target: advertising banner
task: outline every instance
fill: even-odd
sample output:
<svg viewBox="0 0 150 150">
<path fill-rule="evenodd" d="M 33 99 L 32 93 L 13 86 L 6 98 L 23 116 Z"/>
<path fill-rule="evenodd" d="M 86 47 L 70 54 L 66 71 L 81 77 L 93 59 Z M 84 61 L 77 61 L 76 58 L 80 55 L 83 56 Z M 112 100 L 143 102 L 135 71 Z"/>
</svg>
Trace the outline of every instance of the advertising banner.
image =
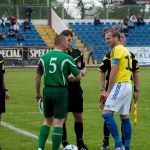
<svg viewBox="0 0 150 150">
<path fill-rule="evenodd" d="M 127 47 L 128 50 L 132 52 L 137 56 L 139 63 L 139 65 L 150 65 L 150 47 Z"/>
<path fill-rule="evenodd" d="M 50 49 L 38 48 L 29 48 L 28 51 L 28 59 L 37 59 L 46 53 L 50 51 Z"/>
<path fill-rule="evenodd" d="M 0 54 L 6 59 L 22 59 L 23 57 L 23 48 L 2 48 L 4 49 L 0 48 Z"/>
</svg>

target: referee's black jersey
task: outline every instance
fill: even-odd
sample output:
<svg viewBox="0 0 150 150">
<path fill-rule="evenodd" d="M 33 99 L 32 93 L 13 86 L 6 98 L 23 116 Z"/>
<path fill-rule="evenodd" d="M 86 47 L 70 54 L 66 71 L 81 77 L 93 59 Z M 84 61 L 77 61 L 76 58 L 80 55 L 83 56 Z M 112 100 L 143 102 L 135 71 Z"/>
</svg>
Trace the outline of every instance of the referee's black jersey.
<svg viewBox="0 0 150 150">
<path fill-rule="evenodd" d="M 4 60 L 1 54 L 0 55 L 0 91 L 4 90 L 3 79 L 3 74 L 5 73 L 4 64 Z"/>
<path fill-rule="evenodd" d="M 111 69 L 111 65 L 110 52 L 106 54 L 103 59 L 99 66 L 99 67 L 98 71 L 99 70 L 102 72 L 106 73 L 107 72 L 106 76 L 106 80 L 109 81 L 109 77 Z"/>
<path fill-rule="evenodd" d="M 109 77 L 111 69 L 111 63 L 110 52 L 106 54 L 103 59 L 99 66 L 99 69 L 98 70 L 102 71 L 100 72 L 105 72 L 106 73 L 107 71 L 106 80 L 109 81 Z M 137 57 L 135 55 L 135 53 L 134 55 L 131 51 L 130 54 L 131 52 L 132 62 L 132 72 L 139 72 L 139 66 Z"/>
<path fill-rule="evenodd" d="M 68 50 L 68 55 L 69 53 L 70 57 L 71 55 L 74 60 L 77 66 L 77 68 L 81 70 L 82 69 L 86 66 L 85 65 L 82 53 L 80 50 L 72 48 L 69 52 Z M 73 82 L 69 82 L 69 85 L 76 85 L 80 84 L 80 81 L 77 81 Z"/>
</svg>

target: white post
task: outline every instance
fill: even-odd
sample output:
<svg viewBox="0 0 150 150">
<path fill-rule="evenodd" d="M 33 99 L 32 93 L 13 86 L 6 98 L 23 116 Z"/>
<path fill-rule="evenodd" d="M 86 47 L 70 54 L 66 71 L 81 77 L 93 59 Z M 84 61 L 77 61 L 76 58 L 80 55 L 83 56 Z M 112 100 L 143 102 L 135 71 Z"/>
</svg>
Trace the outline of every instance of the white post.
<svg viewBox="0 0 150 150">
<path fill-rule="evenodd" d="M 49 0 L 47 0 L 47 6 L 49 6 Z"/>
</svg>

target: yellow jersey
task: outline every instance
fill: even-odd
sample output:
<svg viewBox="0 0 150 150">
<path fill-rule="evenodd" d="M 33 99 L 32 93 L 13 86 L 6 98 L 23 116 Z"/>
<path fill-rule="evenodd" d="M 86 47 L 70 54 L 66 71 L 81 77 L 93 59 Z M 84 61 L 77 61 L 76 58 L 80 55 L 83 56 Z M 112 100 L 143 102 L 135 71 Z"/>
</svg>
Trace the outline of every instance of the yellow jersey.
<svg viewBox="0 0 150 150">
<path fill-rule="evenodd" d="M 118 69 L 116 77 L 116 82 L 131 82 L 132 70 L 132 58 L 130 52 L 122 45 L 119 45 L 115 46 L 111 53 L 111 57 L 112 59 L 110 60 L 115 59 L 119 60 Z"/>
</svg>

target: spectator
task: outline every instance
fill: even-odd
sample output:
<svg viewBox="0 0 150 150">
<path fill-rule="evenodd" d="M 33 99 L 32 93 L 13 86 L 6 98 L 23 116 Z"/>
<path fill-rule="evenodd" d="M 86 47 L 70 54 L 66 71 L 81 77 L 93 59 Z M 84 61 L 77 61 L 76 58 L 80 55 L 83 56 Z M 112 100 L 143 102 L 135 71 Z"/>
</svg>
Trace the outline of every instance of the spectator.
<svg viewBox="0 0 150 150">
<path fill-rule="evenodd" d="M 32 9 L 31 5 L 28 5 L 26 9 L 26 18 L 28 18 L 29 22 L 31 22 L 32 10 Z"/>
<path fill-rule="evenodd" d="M 16 37 L 18 42 L 18 46 L 22 46 L 21 40 L 22 42 L 24 39 L 23 35 L 22 35 L 21 31 L 18 31 L 18 33 Z"/>
<path fill-rule="evenodd" d="M 94 18 L 94 24 L 93 22 L 94 26 L 98 26 L 101 25 L 100 19 L 97 17 Z"/>
<path fill-rule="evenodd" d="M 133 20 L 129 20 L 128 23 L 128 28 L 130 29 L 134 29 L 135 28 L 134 25 L 135 24 Z"/>
<path fill-rule="evenodd" d="M 1 32 L 0 33 L 0 40 L 4 40 L 6 38 L 4 34 Z"/>
<path fill-rule="evenodd" d="M 16 23 L 13 27 L 14 30 L 17 34 L 19 32 L 20 26 L 19 28 L 19 23 L 17 21 Z"/>
<path fill-rule="evenodd" d="M 139 26 L 140 25 L 144 25 L 145 24 L 144 20 L 140 14 L 137 18 L 137 25 Z"/>
<path fill-rule="evenodd" d="M 26 29 L 31 29 L 29 21 L 26 17 L 23 24 L 24 31 L 26 31 Z"/>
<path fill-rule="evenodd" d="M 92 59 L 92 63 L 95 64 L 94 60 L 93 51 L 93 45 L 91 44 L 89 44 L 87 48 L 88 52 L 87 64 L 89 64 L 90 58 L 91 56 Z"/>
<path fill-rule="evenodd" d="M 10 22 L 10 27 L 12 27 L 13 28 L 17 21 L 15 17 L 14 16 L 10 16 L 9 18 Z"/>
<path fill-rule="evenodd" d="M 128 35 L 128 19 L 126 18 L 124 18 L 123 23 L 122 32 L 125 34 L 123 35 Z"/>
<path fill-rule="evenodd" d="M 11 26 L 8 32 L 8 36 L 11 37 L 15 37 L 16 35 L 16 34 L 13 28 Z"/>
<path fill-rule="evenodd" d="M 1 26 L 2 24 L 2 28 L 5 28 L 6 25 L 8 20 L 7 16 L 4 14 L 1 19 L 2 21 Z"/>
<path fill-rule="evenodd" d="M 133 15 L 128 19 L 130 20 L 136 24 L 137 23 L 137 19 L 135 15 Z"/>
</svg>

